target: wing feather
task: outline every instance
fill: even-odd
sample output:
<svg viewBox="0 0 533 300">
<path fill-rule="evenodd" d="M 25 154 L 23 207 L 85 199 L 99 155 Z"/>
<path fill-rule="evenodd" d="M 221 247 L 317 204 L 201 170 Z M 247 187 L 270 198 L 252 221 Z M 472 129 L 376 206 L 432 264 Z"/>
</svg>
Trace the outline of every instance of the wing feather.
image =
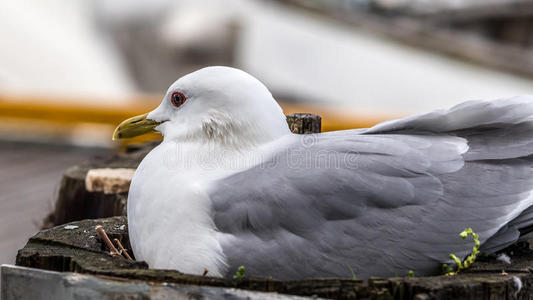
<svg viewBox="0 0 533 300">
<path fill-rule="evenodd" d="M 350 267 L 354 269 L 358 277 L 402 275 L 413 269 L 420 276 L 438 271 L 441 263 L 448 262 L 450 252 L 465 257 L 473 246 L 471 241 L 461 239 L 457 233 L 470 226 L 479 234 L 486 249 L 497 250 L 517 240 L 518 229 L 533 224 L 533 213 L 524 213 L 532 204 L 531 189 L 533 185 L 533 134 L 531 118 L 533 114 L 533 98 L 524 97 L 490 102 L 474 101 L 446 110 L 384 123 L 367 130 L 324 133 L 311 136 L 291 136 L 291 142 L 275 147 L 266 167 L 254 167 L 227 177 L 213 185 L 210 193 L 216 226 L 223 235 L 221 242 L 229 267 L 228 274 L 233 274 L 238 266 L 245 265 L 250 275 L 267 275 L 282 279 L 334 276 L 350 276 Z"/>
</svg>

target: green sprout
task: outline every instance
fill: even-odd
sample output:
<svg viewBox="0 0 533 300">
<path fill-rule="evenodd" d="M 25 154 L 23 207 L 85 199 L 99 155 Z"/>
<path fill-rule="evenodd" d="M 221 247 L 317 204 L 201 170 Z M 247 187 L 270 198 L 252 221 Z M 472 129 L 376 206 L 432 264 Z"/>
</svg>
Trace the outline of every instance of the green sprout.
<svg viewBox="0 0 533 300">
<path fill-rule="evenodd" d="M 461 270 L 466 269 L 475 262 L 477 255 L 480 254 L 479 248 L 480 246 L 479 235 L 474 232 L 471 228 L 467 228 L 458 235 L 464 239 L 469 235 L 472 235 L 474 242 L 474 246 L 471 254 L 462 262 L 455 254 L 450 254 L 449 257 L 454 260 L 457 266 L 457 270 L 455 271 L 448 269 L 448 272 L 444 275 L 448 276 L 451 275 L 455 275 L 461 271 Z M 443 267 L 444 270 L 444 264 Z"/>
<path fill-rule="evenodd" d="M 447 265 L 449 264 L 442 264 L 442 274 L 447 275 L 449 273 L 454 272 L 454 271 L 453 267 L 449 266 Z"/>
<path fill-rule="evenodd" d="M 357 279 L 356 275 L 354 271 L 350 265 L 346 265 L 350 271 L 352 276 L 352 279 Z"/>
<path fill-rule="evenodd" d="M 408 277 L 415 277 L 414 271 L 412 270 L 408 270 L 408 275 L 407 273 Z"/>
<path fill-rule="evenodd" d="M 240 266 L 237 271 L 235 275 L 234 274 L 233 279 L 239 279 L 244 277 L 245 275 L 245 268 L 244 266 Z"/>
</svg>

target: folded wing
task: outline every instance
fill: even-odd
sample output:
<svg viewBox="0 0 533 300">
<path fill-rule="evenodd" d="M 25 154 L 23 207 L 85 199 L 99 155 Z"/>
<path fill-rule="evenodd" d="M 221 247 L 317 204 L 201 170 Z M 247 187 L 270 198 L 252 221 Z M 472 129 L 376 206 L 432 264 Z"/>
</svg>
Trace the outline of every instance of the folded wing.
<svg viewBox="0 0 533 300">
<path fill-rule="evenodd" d="M 358 277 L 403 275 L 412 270 L 421 275 L 437 272 L 441 263 L 446 262 L 450 253 L 465 257 L 473 246 L 471 241 L 461 239 L 457 234 L 468 226 L 478 233 L 486 249 L 497 250 L 518 239 L 520 229 L 532 225 L 531 212 L 527 210 L 533 203 L 530 193 L 533 183 L 533 130 L 533 97 L 523 97 L 504 100 L 468 102 L 450 109 L 383 123 L 366 130 L 352 130 L 301 136 L 295 135 L 282 140 L 271 149 L 263 163 L 223 179 L 212 186 L 210 194 L 216 226 L 221 233 L 221 242 L 229 267 L 227 273 L 233 274 L 238 266 L 244 265 L 250 275 L 267 275 L 282 279 L 336 276 L 350 277 L 352 268 Z"/>
</svg>

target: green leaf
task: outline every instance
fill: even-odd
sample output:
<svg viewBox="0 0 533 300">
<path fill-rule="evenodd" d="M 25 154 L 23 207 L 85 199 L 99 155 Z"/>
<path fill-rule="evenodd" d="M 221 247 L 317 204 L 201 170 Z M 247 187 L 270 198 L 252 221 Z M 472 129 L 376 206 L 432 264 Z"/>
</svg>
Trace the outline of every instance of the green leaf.
<svg viewBox="0 0 533 300">
<path fill-rule="evenodd" d="M 239 279 L 244 277 L 245 275 L 245 268 L 244 266 L 240 266 L 237 271 L 235 275 L 234 274 L 233 279 Z"/>
</svg>

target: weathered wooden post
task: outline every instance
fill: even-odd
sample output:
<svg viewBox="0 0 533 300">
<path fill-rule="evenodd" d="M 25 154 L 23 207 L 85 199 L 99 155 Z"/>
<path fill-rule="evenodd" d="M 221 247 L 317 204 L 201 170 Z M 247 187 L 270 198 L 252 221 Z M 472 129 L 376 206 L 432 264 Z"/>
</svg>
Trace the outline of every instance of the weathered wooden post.
<svg viewBox="0 0 533 300">
<path fill-rule="evenodd" d="M 321 118 L 319 115 L 307 113 L 294 113 L 286 116 L 289 127 L 292 132 L 298 134 L 321 133 Z"/>
</svg>

